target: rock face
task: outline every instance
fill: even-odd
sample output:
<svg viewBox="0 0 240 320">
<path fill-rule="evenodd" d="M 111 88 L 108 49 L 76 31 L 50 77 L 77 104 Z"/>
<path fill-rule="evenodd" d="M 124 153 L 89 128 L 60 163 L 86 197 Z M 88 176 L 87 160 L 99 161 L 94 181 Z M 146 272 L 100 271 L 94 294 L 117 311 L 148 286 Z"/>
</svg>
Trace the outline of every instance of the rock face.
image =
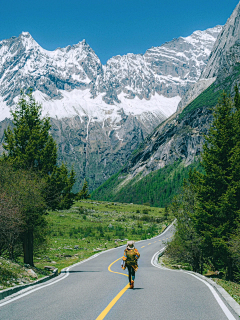
<svg viewBox="0 0 240 320">
<path fill-rule="evenodd" d="M 195 84 L 186 94 L 182 99 L 178 106 L 178 110 L 182 111 L 181 110 L 185 107 L 192 101 L 202 92 L 210 86 L 217 79 L 222 78 L 222 79 L 232 74 L 233 70 L 237 63 L 240 63 L 240 2 L 239 2 L 232 14 L 219 34 L 217 39 L 213 47 L 207 64 L 203 71 L 199 80 Z"/>
<path fill-rule="evenodd" d="M 89 122 L 89 118 L 81 119 L 77 116 L 72 118 L 65 118 L 61 120 L 51 119 L 52 125 L 51 132 L 54 138 L 58 142 L 59 148 L 59 161 L 68 162 L 69 166 L 73 165 L 78 177 L 82 180 L 86 177 L 89 184 L 92 188 L 98 187 L 102 182 L 115 173 L 123 166 L 126 161 L 126 156 L 129 156 L 148 133 L 143 125 L 136 118 L 131 115 L 127 116 L 123 114 L 122 116 L 120 129 L 114 131 L 111 126 L 106 120 L 104 123 L 96 122 Z"/>
<path fill-rule="evenodd" d="M 127 174 L 125 181 L 133 178 L 141 172 L 143 177 L 149 174 L 150 172 L 161 169 L 167 165 L 172 164 L 178 160 L 184 161 L 185 165 L 186 166 L 192 163 L 201 152 L 204 141 L 203 135 L 208 132 L 212 118 L 212 112 L 206 108 L 200 108 L 189 113 L 182 119 L 174 115 L 158 127 L 144 142 L 135 156 L 132 157 L 122 171 Z"/>
<path fill-rule="evenodd" d="M 91 190 L 96 187 L 118 170 L 126 161 L 132 152 L 155 127 L 174 113 L 181 98 L 184 94 L 198 79 L 206 63 L 217 36 L 223 27 L 218 26 L 204 31 L 197 31 L 188 37 L 175 39 L 158 47 L 152 47 L 143 54 L 129 54 L 122 56 L 116 56 L 108 60 L 106 65 L 102 65 L 96 54 L 84 40 L 75 45 L 50 51 L 45 50 L 39 46 L 29 33 L 24 32 L 18 37 L 14 37 L 0 42 L 0 140 L 2 144 L 4 128 L 9 124 L 10 110 L 16 105 L 21 89 L 33 88 L 35 99 L 43 105 L 43 115 L 50 115 L 52 126 L 51 131 L 59 146 L 59 161 L 65 161 L 76 170 L 78 178 L 75 191 L 79 189 L 81 183 L 86 176 Z"/>
<path fill-rule="evenodd" d="M 168 97 L 182 96 L 190 86 L 198 80 L 206 64 L 213 45 L 219 33 L 222 29 L 221 25 L 204 31 L 196 31 L 190 36 L 185 38 L 181 37 L 166 43 L 161 46 L 148 49 L 144 55 L 128 54 L 124 56 L 116 56 L 110 59 L 105 66 L 104 81 L 104 86 L 101 86 L 100 92 L 105 86 L 106 90 L 105 100 L 113 102 L 115 97 L 110 94 L 114 87 L 116 93 L 124 92 L 131 99 L 137 96 L 141 99 L 150 99 L 156 93 Z"/>
<path fill-rule="evenodd" d="M 206 67 L 203 72 L 201 78 L 206 79 L 217 77 L 219 72 L 226 72 L 227 74 L 231 74 L 232 68 L 235 64 L 240 62 L 240 1 L 235 9 L 222 30 L 219 35 L 210 55 L 209 60 Z"/>
</svg>

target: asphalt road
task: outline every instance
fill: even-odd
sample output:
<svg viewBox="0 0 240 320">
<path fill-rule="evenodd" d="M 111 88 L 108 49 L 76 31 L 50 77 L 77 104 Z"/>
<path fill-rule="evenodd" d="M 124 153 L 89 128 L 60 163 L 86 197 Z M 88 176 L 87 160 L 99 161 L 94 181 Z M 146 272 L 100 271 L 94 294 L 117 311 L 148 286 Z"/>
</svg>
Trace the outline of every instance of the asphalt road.
<svg viewBox="0 0 240 320">
<path fill-rule="evenodd" d="M 72 267 L 69 271 L 46 283 L 21 292 L 4 300 L 0 301 L 0 320 L 73 320 L 78 319 L 83 320 L 106 319 L 120 320 L 124 319 L 135 320 L 161 319 L 166 320 L 215 320 L 238 319 L 233 311 L 228 308 L 225 314 L 210 289 L 201 281 L 185 272 L 164 270 L 154 267 L 151 262 L 155 253 L 165 246 L 165 242 L 169 240 L 174 232 L 170 229 L 163 234 L 150 240 L 140 241 L 136 245 L 141 255 L 139 262 L 139 268 L 136 274 L 135 290 L 125 288 L 128 283 L 128 278 L 120 273 L 127 273 L 120 268 L 121 260 L 117 260 L 123 255 L 124 247 L 109 250 L 89 260 Z M 115 303 L 112 308 L 107 306 L 115 299 Z M 118 294 L 122 291 L 122 295 L 118 300 Z M 221 299 L 222 308 L 226 308 Z M 106 314 L 100 315 L 105 310 Z"/>
</svg>

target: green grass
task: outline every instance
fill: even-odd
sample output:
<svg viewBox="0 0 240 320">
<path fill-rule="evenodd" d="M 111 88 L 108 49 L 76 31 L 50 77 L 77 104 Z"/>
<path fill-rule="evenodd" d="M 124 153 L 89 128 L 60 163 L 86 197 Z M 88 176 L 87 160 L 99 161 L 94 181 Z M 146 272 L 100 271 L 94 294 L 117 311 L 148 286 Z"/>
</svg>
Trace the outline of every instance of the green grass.
<svg viewBox="0 0 240 320">
<path fill-rule="evenodd" d="M 213 280 L 227 291 L 232 298 L 239 304 L 240 304 L 240 284 L 233 282 L 215 278 L 216 279 L 211 279 Z"/>
<path fill-rule="evenodd" d="M 159 259 L 159 263 L 163 266 L 170 269 L 182 269 L 192 271 L 192 269 L 190 265 L 188 263 L 178 262 L 173 259 L 165 253 L 165 254 L 160 257 Z"/>
<path fill-rule="evenodd" d="M 160 233 L 170 221 L 164 221 L 164 209 L 145 206 L 112 202 L 104 202 L 89 200 L 82 200 L 75 203 L 71 209 L 59 211 L 50 212 L 47 217 L 49 225 L 49 239 L 48 248 L 43 254 L 39 254 L 35 259 L 35 266 L 39 268 L 44 268 L 44 266 L 52 266 L 56 267 L 60 270 L 68 266 L 87 258 L 96 253 L 104 250 L 126 244 L 127 240 L 140 240 L 150 238 Z"/>
<path fill-rule="evenodd" d="M 36 279 L 27 273 L 28 268 L 25 268 L 22 264 L 5 259 L 2 257 L 0 257 L 0 290 L 3 290 L 16 285 L 21 285 L 30 283 L 35 281 Z M 39 279 L 49 274 L 50 273 L 44 270 L 39 270 L 36 268 L 32 268 L 33 270 L 37 275 L 38 279 Z"/>
</svg>

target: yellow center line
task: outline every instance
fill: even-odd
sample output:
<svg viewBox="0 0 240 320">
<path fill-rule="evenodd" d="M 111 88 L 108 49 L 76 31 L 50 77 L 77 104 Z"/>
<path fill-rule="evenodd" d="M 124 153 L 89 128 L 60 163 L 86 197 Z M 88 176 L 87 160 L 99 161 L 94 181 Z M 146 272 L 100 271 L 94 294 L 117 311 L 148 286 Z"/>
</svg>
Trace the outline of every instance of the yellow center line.
<svg viewBox="0 0 240 320">
<path fill-rule="evenodd" d="M 146 247 L 144 246 L 140 247 L 142 248 Z"/>
<path fill-rule="evenodd" d="M 105 318 L 105 317 L 111 309 L 116 303 L 120 298 L 126 291 L 129 287 L 129 284 L 127 284 L 118 294 L 108 305 L 96 319 L 97 320 L 101 320 Z M 112 271 L 111 268 L 112 265 L 121 259 L 122 259 L 122 257 L 116 260 L 112 263 L 109 265 L 108 270 L 109 271 L 113 273 L 115 273 L 123 275 L 128 277 L 128 275 L 123 273 L 117 272 Z"/>
<path fill-rule="evenodd" d="M 122 257 L 118 259 L 114 261 L 114 262 L 109 265 L 108 270 L 110 272 L 120 274 L 125 276 L 129 276 L 128 275 L 123 273 L 115 272 L 111 270 L 111 266 L 117 262 L 118 261 L 122 259 Z"/>
<path fill-rule="evenodd" d="M 151 243 L 147 244 L 150 245 L 151 245 Z"/>
</svg>

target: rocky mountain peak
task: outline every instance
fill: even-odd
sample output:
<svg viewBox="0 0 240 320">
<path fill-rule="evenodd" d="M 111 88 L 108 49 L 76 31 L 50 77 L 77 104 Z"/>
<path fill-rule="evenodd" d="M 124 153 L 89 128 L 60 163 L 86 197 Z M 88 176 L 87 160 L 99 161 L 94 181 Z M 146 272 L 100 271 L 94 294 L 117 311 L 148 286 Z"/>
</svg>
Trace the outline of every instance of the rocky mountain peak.
<svg viewBox="0 0 240 320">
<path fill-rule="evenodd" d="M 85 39 L 83 39 L 83 40 L 78 43 L 81 43 L 83 45 L 89 46 L 88 45 Z"/>
<path fill-rule="evenodd" d="M 207 63 L 199 79 L 186 93 L 182 98 L 178 106 L 178 111 L 182 110 L 198 96 L 212 84 L 216 81 L 217 77 L 222 76 L 220 77 L 225 78 L 232 73 L 233 69 L 236 64 L 240 62 L 240 1 L 222 29 L 221 31 L 219 26 L 219 33 L 216 41 L 212 49 Z"/>
<path fill-rule="evenodd" d="M 26 50 L 40 50 L 41 48 L 41 47 L 33 38 L 29 32 L 22 32 L 16 40 L 17 41 L 19 41 L 25 49 Z"/>
<path fill-rule="evenodd" d="M 223 28 L 218 37 L 213 48 L 207 64 L 201 76 L 201 79 L 204 79 L 216 77 L 218 75 L 218 71 L 224 67 L 231 72 L 231 66 L 235 64 L 236 62 L 240 62 L 240 1 L 235 9 Z"/>
<path fill-rule="evenodd" d="M 73 49 L 81 49 L 82 51 L 86 50 L 84 51 L 91 51 L 95 53 L 93 50 L 86 41 L 84 38 L 83 40 L 78 42 L 78 43 L 71 46 L 69 46 Z"/>
<path fill-rule="evenodd" d="M 23 31 L 19 36 L 23 38 L 32 38 L 31 34 L 29 32 L 25 32 Z"/>
<path fill-rule="evenodd" d="M 194 31 L 191 35 L 183 39 L 191 43 L 195 41 L 199 42 L 202 40 L 208 41 L 208 40 L 212 42 L 213 41 L 215 42 L 217 38 L 223 27 L 220 25 L 215 26 L 217 27 L 209 28 L 203 31 L 199 30 Z"/>
</svg>

